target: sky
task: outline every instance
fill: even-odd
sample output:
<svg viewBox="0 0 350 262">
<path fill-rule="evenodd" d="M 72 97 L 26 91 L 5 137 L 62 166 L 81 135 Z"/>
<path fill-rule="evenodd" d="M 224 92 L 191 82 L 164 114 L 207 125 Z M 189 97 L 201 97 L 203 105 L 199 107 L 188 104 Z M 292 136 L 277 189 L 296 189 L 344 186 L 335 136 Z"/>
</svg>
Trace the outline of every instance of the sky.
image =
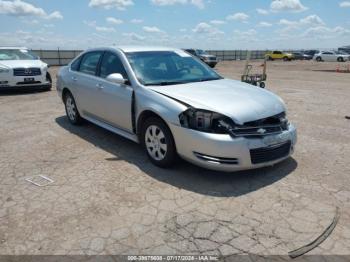
<svg viewBox="0 0 350 262">
<path fill-rule="evenodd" d="M 123 45 L 146 45 L 167 46 L 183 48 L 200 48 L 209 50 L 236 49 L 290 49 L 335 48 L 345 45 L 350 45 L 350 1 L 336 0 L 0 0 L 0 46 L 24 46 L 35 49 L 83 49 L 100 46 Z"/>
</svg>

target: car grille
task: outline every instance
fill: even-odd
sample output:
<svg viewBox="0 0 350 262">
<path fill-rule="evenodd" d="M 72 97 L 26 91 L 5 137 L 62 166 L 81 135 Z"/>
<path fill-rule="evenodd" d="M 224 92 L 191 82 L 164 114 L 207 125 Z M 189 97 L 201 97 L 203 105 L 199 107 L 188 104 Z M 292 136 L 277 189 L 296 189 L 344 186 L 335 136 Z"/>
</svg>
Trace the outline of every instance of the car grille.
<svg viewBox="0 0 350 262">
<path fill-rule="evenodd" d="M 210 163 L 219 164 L 236 165 L 240 164 L 237 158 L 229 158 L 217 157 L 205 155 L 197 152 L 194 152 L 194 155 L 199 159 Z"/>
<path fill-rule="evenodd" d="M 14 72 L 14 76 L 36 76 L 41 75 L 41 69 L 39 68 L 16 68 L 12 71 Z"/>
<path fill-rule="evenodd" d="M 252 164 L 258 164 L 272 161 L 286 157 L 289 155 L 291 148 L 291 141 L 288 141 L 288 142 L 264 148 L 262 148 L 254 149 L 250 150 L 251 160 Z"/>
<path fill-rule="evenodd" d="M 230 130 L 231 135 L 235 137 L 259 137 L 269 135 L 278 134 L 288 129 L 288 122 L 285 116 L 285 112 L 277 115 L 263 119 L 255 121 L 245 123 L 245 124 L 240 126 L 236 126 Z"/>
</svg>

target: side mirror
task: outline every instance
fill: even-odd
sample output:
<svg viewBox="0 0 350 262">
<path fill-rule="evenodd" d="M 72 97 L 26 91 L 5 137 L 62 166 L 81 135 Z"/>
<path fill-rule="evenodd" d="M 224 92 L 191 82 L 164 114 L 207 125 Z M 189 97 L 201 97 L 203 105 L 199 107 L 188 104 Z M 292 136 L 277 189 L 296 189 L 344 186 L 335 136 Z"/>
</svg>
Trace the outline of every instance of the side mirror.
<svg viewBox="0 0 350 262">
<path fill-rule="evenodd" d="M 115 73 L 108 75 L 106 79 L 107 80 L 110 82 L 117 84 L 125 84 L 127 80 L 123 78 L 124 77 L 120 74 L 118 73 Z"/>
</svg>

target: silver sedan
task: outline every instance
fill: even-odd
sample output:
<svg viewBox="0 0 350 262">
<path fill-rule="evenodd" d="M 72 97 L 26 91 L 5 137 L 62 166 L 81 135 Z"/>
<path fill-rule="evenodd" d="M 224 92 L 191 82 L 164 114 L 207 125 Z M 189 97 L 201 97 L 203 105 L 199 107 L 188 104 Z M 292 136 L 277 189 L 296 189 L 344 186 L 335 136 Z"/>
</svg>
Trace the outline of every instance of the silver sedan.
<svg viewBox="0 0 350 262">
<path fill-rule="evenodd" d="M 174 164 L 178 156 L 204 168 L 229 172 L 233 171 L 271 166 L 287 158 L 293 153 L 296 142 L 296 128 L 287 120 L 285 105 L 279 97 L 266 90 L 233 80 L 225 79 L 198 59 L 180 49 L 148 47 L 114 47 L 87 50 L 65 67 L 58 72 L 57 90 L 65 105 L 67 116 L 71 124 L 80 124 L 84 119 L 141 144 L 152 162 L 159 167 L 168 167 Z"/>
</svg>

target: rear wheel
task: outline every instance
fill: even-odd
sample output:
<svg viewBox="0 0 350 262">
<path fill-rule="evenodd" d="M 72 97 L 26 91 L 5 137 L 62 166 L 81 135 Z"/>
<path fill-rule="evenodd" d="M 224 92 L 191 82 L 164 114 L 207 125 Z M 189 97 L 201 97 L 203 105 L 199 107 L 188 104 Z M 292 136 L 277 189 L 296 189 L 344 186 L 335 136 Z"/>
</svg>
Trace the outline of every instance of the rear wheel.
<svg viewBox="0 0 350 262">
<path fill-rule="evenodd" d="M 283 59 L 284 61 L 288 61 L 291 60 L 287 57 L 284 57 Z"/>
<path fill-rule="evenodd" d="M 265 88 L 265 83 L 264 82 L 260 82 L 260 84 L 259 84 L 261 88 Z"/>
<path fill-rule="evenodd" d="M 344 61 L 343 57 L 338 57 L 337 60 L 339 62 L 344 62 Z"/>
<path fill-rule="evenodd" d="M 71 93 L 69 92 L 68 91 L 65 95 L 64 99 L 65 105 L 66 114 L 71 124 L 72 123 L 74 125 L 78 125 L 82 123 L 82 119 L 79 113 L 74 99 Z"/>
<path fill-rule="evenodd" d="M 141 134 L 141 142 L 148 156 L 152 163 L 159 167 L 164 168 L 171 167 L 176 161 L 177 156 L 176 152 L 176 148 L 174 140 L 170 130 L 167 126 L 162 120 L 158 118 L 153 117 L 146 119 L 142 127 Z"/>
</svg>

